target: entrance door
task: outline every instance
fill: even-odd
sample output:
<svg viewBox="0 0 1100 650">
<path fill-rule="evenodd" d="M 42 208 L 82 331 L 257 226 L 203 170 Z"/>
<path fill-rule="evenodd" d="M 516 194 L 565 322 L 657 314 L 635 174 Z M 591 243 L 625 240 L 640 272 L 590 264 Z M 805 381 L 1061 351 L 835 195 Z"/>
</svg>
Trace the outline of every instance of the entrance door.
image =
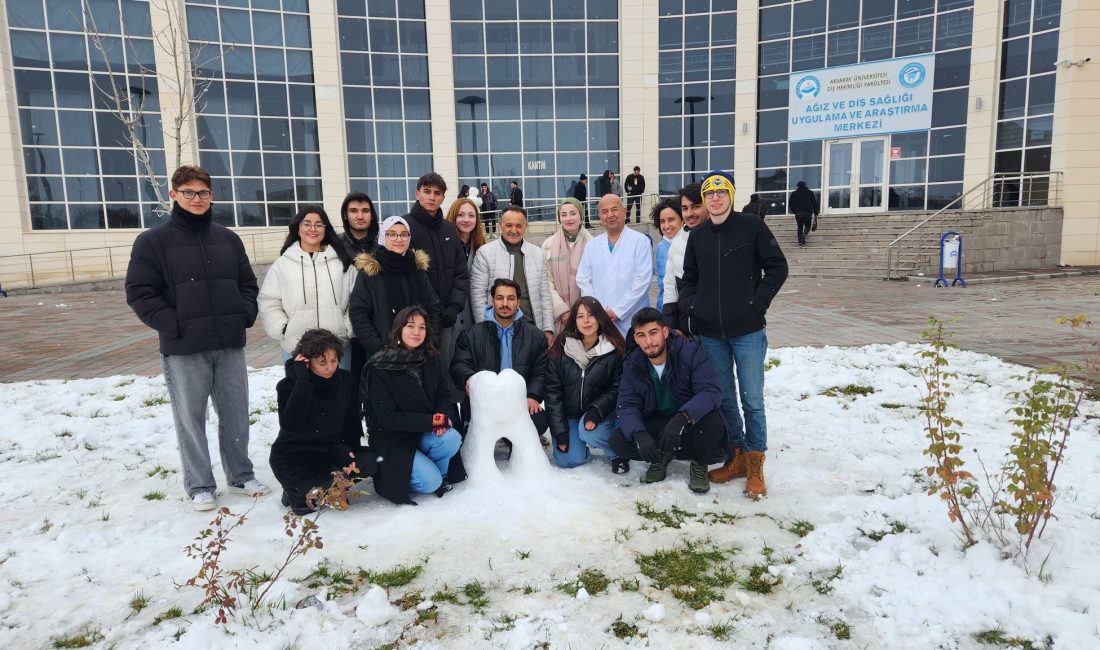
<svg viewBox="0 0 1100 650">
<path fill-rule="evenodd" d="M 830 213 L 877 212 L 886 209 L 883 199 L 886 183 L 886 138 L 863 138 L 857 139 L 827 141 L 827 148 L 824 192 L 826 199 L 824 209 Z"/>
</svg>

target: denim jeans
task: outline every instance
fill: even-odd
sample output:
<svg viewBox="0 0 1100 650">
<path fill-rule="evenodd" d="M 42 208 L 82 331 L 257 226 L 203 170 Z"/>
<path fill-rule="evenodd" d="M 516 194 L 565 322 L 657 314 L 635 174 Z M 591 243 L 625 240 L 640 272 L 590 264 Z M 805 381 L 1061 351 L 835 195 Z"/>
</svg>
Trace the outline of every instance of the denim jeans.
<svg viewBox="0 0 1100 650">
<path fill-rule="evenodd" d="M 162 356 L 165 379 L 171 402 L 183 472 L 184 486 L 189 497 L 204 490 L 212 492 L 217 488 L 213 474 L 205 428 L 208 399 L 212 398 L 218 420 L 220 457 L 227 481 L 231 484 L 241 484 L 254 478 L 253 466 L 248 457 L 249 427 L 248 380 L 243 348 L 228 348 L 187 355 Z"/>
<path fill-rule="evenodd" d="M 726 339 L 701 337 L 701 345 L 715 369 L 723 395 L 721 409 L 730 433 L 732 445 L 748 451 L 767 451 L 767 431 L 763 392 L 764 386 L 764 364 L 767 347 L 766 332 L 763 328 L 756 332 Z M 738 396 L 744 415 L 744 420 L 738 410 Z"/>
<path fill-rule="evenodd" d="M 421 436 L 413 461 L 410 479 L 410 491 L 418 493 L 432 493 L 441 486 L 443 479 L 447 474 L 451 458 L 457 454 L 462 443 L 462 438 L 456 429 L 450 428 L 441 436 L 437 436 L 433 433 L 426 433 Z"/>
<path fill-rule="evenodd" d="M 339 368 L 351 371 L 352 355 L 351 342 L 345 345 L 341 357 Z M 284 363 L 294 357 L 292 354 L 286 352 L 282 352 L 282 358 Z"/>
<path fill-rule="evenodd" d="M 554 459 L 558 466 L 564 468 L 571 468 L 587 463 L 590 459 L 589 447 L 602 449 L 608 461 L 616 456 L 610 446 L 609 441 L 614 429 L 611 422 L 605 421 L 600 423 L 591 431 L 585 430 L 579 419 L 571 419 L 567 420 L 569 432 L 569 444 L 568 451 L 562 452 L 552 443 Z"/>
</svg>

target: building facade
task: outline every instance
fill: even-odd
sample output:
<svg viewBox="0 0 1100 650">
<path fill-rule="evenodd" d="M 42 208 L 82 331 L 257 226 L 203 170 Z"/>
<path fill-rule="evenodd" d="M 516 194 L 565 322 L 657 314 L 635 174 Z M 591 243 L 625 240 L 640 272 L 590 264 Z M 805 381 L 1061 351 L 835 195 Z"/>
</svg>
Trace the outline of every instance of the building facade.
<svg viewBox="0 0 1100 650">
<path fill-rule="evenodd" d="M 819 193 L 824 211 L 832 214 L 938 210 L 974 191 L 991 196 L 992 207 L 1063 205 L 1063 264 L 1100 264 L 1100 201 L 1093 194 L 1100 87 L 1100 5 L 1088 0 L 226 0 L 0 0 L 0 67 L 5 91 L 0 110 L 0 283 L 20 285 L 27 254 L 127 245 L 140 230 L 163 221 L 167 173 L 178 163 L 197 162 L 215 176 L 215 219 L 244 233 L 270 232 L 286 225 L 301 206 L 321 203 L 333 214 L 349 189 L 368 192 L 384 216 L 406 211 L 418 176 L 434 168 L 452 185 L 448 196 L 486 181 L 500 198 L 515 179 L 530 202 L 550 202 L 570 194 L 581 173 L 595 180 L 608 169 L 623 177 L 638 164 L 651 192 L 670 193 L 713 168 L 734 169 L 740 199 L 759 192 L 771 212 L 784 213 L 787 194 L 800 180 Z"/>
</svg>

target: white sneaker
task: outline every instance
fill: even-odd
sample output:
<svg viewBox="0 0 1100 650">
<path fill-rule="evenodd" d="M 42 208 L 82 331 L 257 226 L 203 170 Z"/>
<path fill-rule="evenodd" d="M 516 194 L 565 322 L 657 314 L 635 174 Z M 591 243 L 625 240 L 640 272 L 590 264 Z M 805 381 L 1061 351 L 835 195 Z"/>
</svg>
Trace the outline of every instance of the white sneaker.
<svg viewBox="0 0 1100 650">
<path fill-rule="evenodd" d="M 254 478 L 240 485 L 230 485 L 227 492 L 256 497 L 267 495 L 272 490 L 266 485 Z"/>
<path fill-rule="evenodd" d="M 199 511 L 208 511 L 214 509 L 216 506 L 216 502 L 214 494 L 208 491 L 201 491 L 192 496 L 191 503 L 194 510 Z"/>
</svg>

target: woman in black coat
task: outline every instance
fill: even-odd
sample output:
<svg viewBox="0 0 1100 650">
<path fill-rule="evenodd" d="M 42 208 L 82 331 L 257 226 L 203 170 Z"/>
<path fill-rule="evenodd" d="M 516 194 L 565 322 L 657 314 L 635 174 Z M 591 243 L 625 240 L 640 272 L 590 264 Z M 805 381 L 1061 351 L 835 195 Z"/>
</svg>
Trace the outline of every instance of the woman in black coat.
<svg viewBox="0 0 1100 650">
<path fill-rule="evenodd" d="M 589 447 L 600 448 L 611 462 L 613 473 L 625 473 L 629 468 L 628 459 L 616 457 L 608 443 L 612 434 L 625 345 L 624 341 L 600 302 L 594 297 L 585 296 L 578 299 L 571 308 L 566 326 L 549 351 L 546 377 L 545 400 L 551 434 L 554 442 L 554 460 L 561 467 L 574 467 L 590 461 Z"/>
<path fill-rule="evenodd" d="M 414 504 L 409 493 L 434 493 L 441 497 L 465 476 L 458 452 L 463 439 L 451 424 L 455 416 L 449 397 L 449 386 L 444 375 L 436 346 L 431 341 L 432 330 L 426 310 L 416 305 L 401 310 L 395 318 L 389 337 L 389 345 L 369 359 L 364 370 L 365 376 L 361 384 L 363 403 L 370 421 L 370 443 L 382 458 L 374 483 L 377 493 L 397 504 Z"/>
<path fill-rule="evenodd" d="M 390 217 L 383 222 L 379 234 L 379 243 L 383 246 L 374 254 L 362 253 L 355 257 L 355 266 L 360 270 L 349 300 L 349 313 L 356 338 L 369 357 L 385 347 L 394 322 L 394 314 L 411 305 L 419 305 L 425 309 L 435 345 L 439 344 L 438 338 L 441 304 L 431 286 L 427 273 L 431 258 L 423 251 L 411 250 L 408 224 L 402 217 Z"/>
<path fill-rule="evenodd" d="M 283 488 L 282 504 L 301 516 L 314 510 L 307 503 L 307 495 L 315 489 L 326 490 L 332 485 L 333 473 L 355 465 L 359 473 L 349 472 L 351 478 L 365 478 L 373 474 L 376 468 L 376 455 L 361 446 L 362 431 L 359 405 L 355 393 L 355 384 L 349 371 L 337 367 L 344 347 L 340 339 L 327 330 L 316 329 L 305 331 L 295 348 L 292 359 L 285 361 L 286 376 L 276 385 L 280 431 L 271 449 L 269 461 L 274 474 Z"/>
</svg>

